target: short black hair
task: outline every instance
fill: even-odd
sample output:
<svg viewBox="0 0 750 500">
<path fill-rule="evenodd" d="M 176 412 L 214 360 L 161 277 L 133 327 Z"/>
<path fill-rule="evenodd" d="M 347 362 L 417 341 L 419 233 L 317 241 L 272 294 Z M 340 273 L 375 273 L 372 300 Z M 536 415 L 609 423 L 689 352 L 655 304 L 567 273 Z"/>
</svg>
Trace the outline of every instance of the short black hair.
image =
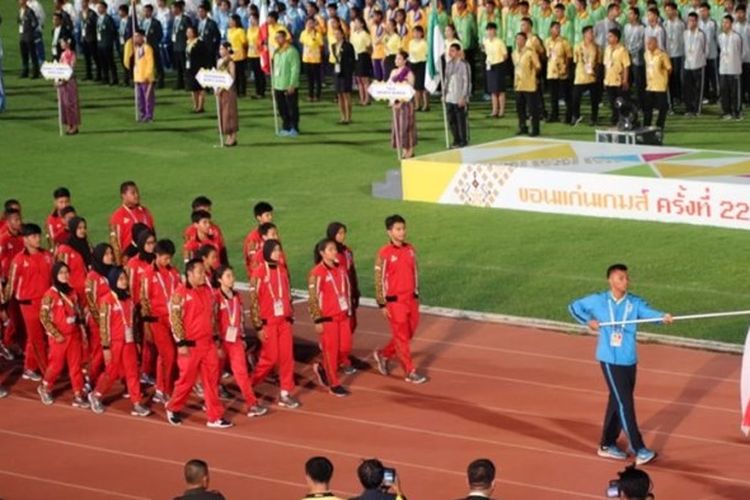
<svg viewBox="0 0 750 500">
<path fill-rule="evenodd" d="M 4 210 L 7 212 L 9 209 L 19 207 L 21 206 L 20 201 L 16 199 L 7 199 L 4 203 Z"/>
<path fill-rule="evenodd" d="M 705 8 L 710 11 L 711 9 L 710 4 L 706 2 L 702 2 L 700 5 L 700 8 Z"/>
<path fill-rule="evenodd" d="M 659 16 L 660 18 L 658 9 L 654 7 L 651 7 L 647 9 L 648 14 L 649 13 L 652 13 L 656 15 L 658 18 Z"/>
<path fill-rule="evenodd" d="M 256 203 L 253 209 L 254 216 L 257 218 L 266 213 L 273 212 L 274 209 L 270 203 L 263 201 Z"/>
<path fill-rule="evenodd" d="M 259 226 L 258 230 L 260 235 L 263 236 L 267 235 L 271 229 L 277 229 L 277 226 L 273 223 L 267 222 L 269 223 L 264 223 Z"/>
<path fill-rule="evenodd" d="M 188 261 L 185 265 L 185 275 L 187 276 L 188 273 L 192 271 L 197 267 L 195 266 L 203 266 L 203 262 L 202 259 L 196 257 Z M 186 467 L 187 469 L 187 464 Z"/>
<path fill-rule="evenodd" d="M 4 217 L 7 218 L 13 215 L 19 215 L 20 217 L 21 211 L 15 208 L 11 207 L 12 208 L 6 208 L 4 211 Z"/>
<path fill-rule="evenodd" d="M 207 197 L 202 195 L 197 197 L 191 202 L 191 207 L 194 211 L 200 207 L 212 207 L 212 201 Z"/>
<path fill-rule="evenodd" d="M 192 223 L 197 223 L 201 220 L 206 219 L 211 219 L 211 213 L 205 210 L 194 210 L 191 215 L 191 219 Z"/>
<path fill-rule="evenodd" d="M 147 10 L 153 11 L 153 5 L 151 4 L 147 4 L 142 7 L 145 9 L 149 9 Z"/>
<path fill-rule="evenodd" d="M 609 33 L 613 35 L 617 38 L 618 41 L 621 40 L 621 32 L 619 28 L 613 28 L 609 30 Z"/>
<path fill-rule="evenodd" d="M 467 474 L 468 482 L 471 488 L 480 488 L 485 489 L 491 487 L 496 475 L 496 469 L 494 463 L 488 459 L 477 459 L 470 463 L 467 469 Z"/>
<path fill-rule="evenodd" d="M 639 19 L 641 15 L 640 12 L 640 8 L 636 7 L 631 7 L 630 11 L 631 10 Z M 698 15 L 694 13 L 690 13 L 689 16 L 691 15 L 695 15 L 696 18 L 697 16 Z"/>
<path fill-rule="evenodd" d="M 137 185 L 134 181 L 130 180 L 132 181 L 126 181 L 120 184 L 120 194 L 122 195 L 132 188 L 137 190 Z"/>
<path fill-rule="evenodd" d="M 453 42 L 455 43 L 451 43 L 450 48 L 452 48 L 458 51 L 461 51 L 462 48 L 460 44 Z"/>
<path fill-rule="evenodd" d="M 564 11 L 565 9 L 565 5 L 561 3 L 559 3 L 554 6 L 555 11 L 556 10 L 560 10 Z"/>
<path fill-rule="evenodd" d="M 728 14 L 724 16 L 723 17 L 724 20 L 729 20 L 732 24 L 734 21 L 734 20 L 732 16 Z"/>
<path fill-rule="evenodd" d="M 746 8 L 745 4 L 739 4 L 734 10 L 736 14 L 736 12 L 746 12 Z"/>
<path fill-rule="evenodd" d="M 414 27 L 414 31 L 416 32 L 420 32 L 420 33 L 424 34 L 424 28 L 420 25 L 418 25 Z"/>
<path fill-rule="evenodd" d="M 208 466 L 205 461 L 198 459 L 194 459 L 187 461 L 184 467 L 184 474 L 185 482 L 189 485 L 199 485 L 208 474 Z M 187 263 L 189 265 L 194 261 L 191 261 Z M 187 265 L 186 270 L 187 272 Z"/>
<path fill-rule="evenodd" d="M 651 480 L 648 474 L 644 471 L 635 467 L 635 465 L 630 465 L 622 471 L 618 473 L 619 477 L 619 491 L 628 498 L 639 498 L 644 499 L 649 496 L 651 488 Z"/>
<path fill-rule="evenodd" d="M 666 2 L 664 6 L 666 9 L 666 7 L 670 7 L 676 9 L 677 9 L 677 6 L 675 2 L 669 1 L 670 2 Z"/>
<path fill-rule="evenodd" d="M 607 9 L 608 14 L 610 12 L 615 8 L 619 8 L 620 6 L 620 5 L 615 3 L 611 3 L 607 8 Z"/>
<path fill-rule="evenodd" d="M 516 35 L 516 37 L 520 36 L 521 37 L 525 40 L 527 40 L 527 35 L 523 32 L 518 32 Z"/>
<path fill-rule="evenodd" d="M 628 271 L 628 267 L 624 264 L 620 263 L 615 263 L 617 264 L 610 265 L 607 270 L 607 277 L 608 279 L 611 275 L 611 274 L 617 271 L 627 272 Z"/>
<path fill-rule="evenodd" d="M 526 22 L 531 26 L 533 26 L 533 20 L 529 17 L 525 17 L 521 19 L 522 22 Z"/>
<path fill-rule="evenodd" d="M 488 30 L 497 30 L 497 24 L 493 22 L 489 22 L 491 23 L 487 23 L 486 28 Z"/>
<path fill-rule="evenodd" d="M 357 472 L 360 482 L 365 489 L 374 489 L 378 488 L 383 484 L 385 466 L 378 459 L 369 459 L 363 461 L 358 468 Z"/>
<path fill-rule="evenodd" d="M 65 197 L 70 198 L 71 194 L 68 188 L 64 187 L 59 187 L 53 191 L 53 198 L 56 199 L 63 198 Z"/>
<path fill-rule="evenodd" d="M 196 259 L 201 259 L 201 261 L 209 256 L 213 252 L 219 254 L 215 246 L 209 244 L 205 244 L 200 247 L 195 253 L 194 255 Z"/>
<path fill-rule="evenodd" d="M 698 14 L 695 12 L 691 12 L 688 14 L 688 18 L 698 18 Z"/>
<path fill-rule="evenodd" d="M 157 255 L 168 255 L 172 256 L 176 254 L 176 249 L 174 243 L 169 239 L 160 239 L 156 244 L 153 252 Z"/>
<path fill-rule="evenodd" d="M 385 219 L 385 226 L 387 230 L 391 230 L 393 226 L 398 223 L 406 224 L 406 222 L 404 218 L 400 215 L 396 214 L 389 216 Z"/>
<path fill-rule="evenodd" d="M 71 205 L 69 205 L 65 207 L 60 211 L 60 216 L 63 217 L 68 214 L 71 213 L 77 214 L 75 207 Z"/>
<path fill-rule="evenodd" d="M 585 34 L 586 32 L 593 31 L 593 27 L 590 25 L 586 25 L 588 26 L 584 26 L 582 30 L 582 34 Z"/>
<path fill-rule="evenodd" d="M 25 237 L 33 235 L 40 235 L 42 232 L 41 228 L 39 225 L 32 223 L 26 223 L 22 225 L 21 232 L 21 236 Z"/>
<path fill-rule="evenodd" d="M 305 471 L 307 476 L 314 482 L 320 484 L 326 484 L 330 483 L 334 471 L 334 467 L 332 463 L 327 457 L 317 456 L 309 459 L 305 465 Z"/>
</svg>

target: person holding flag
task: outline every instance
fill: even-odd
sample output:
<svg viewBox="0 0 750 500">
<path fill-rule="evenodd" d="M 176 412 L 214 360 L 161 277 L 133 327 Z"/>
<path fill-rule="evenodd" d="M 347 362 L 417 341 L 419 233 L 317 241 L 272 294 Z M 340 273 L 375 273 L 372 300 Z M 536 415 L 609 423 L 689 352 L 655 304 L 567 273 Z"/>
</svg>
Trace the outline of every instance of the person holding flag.
<svg viewBox="0 0 750 500">
<path fill-rule="evenodd" d="M 591 331 L 598 334 L 596 357 L 600 364 L 610 393 L 605 415 L 603 432 L 597 453 L 601 457 L 626 461 L 628 454 L 617 446 L 616 442 L 620 432 L 624 431 L 629 443 L 629 451 L 635 455 L 636 464 L 641 465 L 652 462 L 658 454 L 645 446 L 636 419 L 634 398 L 637 364 L 637 325 L 631 321 L 641 319 L 660 319 L 665 324 L 672 323 L 672 315 L 654 309 L 642 298 L 628 292 L 630 282 L 627 265 L 615 263 L 606 270 L 610 290 L 589 295 L 572 302 L 568 309 L 573 318 L 580 323 L 588 326 Z"/>
</svg>

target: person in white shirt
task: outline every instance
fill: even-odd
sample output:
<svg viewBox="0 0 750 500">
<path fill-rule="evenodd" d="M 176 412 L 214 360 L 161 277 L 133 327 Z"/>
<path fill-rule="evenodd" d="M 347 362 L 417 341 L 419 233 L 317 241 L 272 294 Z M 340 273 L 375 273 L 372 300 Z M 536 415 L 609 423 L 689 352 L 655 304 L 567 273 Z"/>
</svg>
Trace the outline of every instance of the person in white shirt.
<svg viewBox="0 0 750 500">
<path fill-rule="evenodd" d="M 644 102 L 646 81 L 644 57 L 644 45 L 645 41 L 644 28 L 640 21 L 640 9 L 637 7 L 630 7 L 628 14 L 629 23 L 625 25 L 623 37 L 625 46 L 628 50 L 631 59 L 630 76 L 631 87 L 635 90 L 637 96 L 638 102 Z"/>
<path fill-rule="evenodd" d="M 666 52 L 666 36 L 664 28 L 661 26 L 659 13 L 657 8 L 652 7 L 648 9 L 647 16 L 647 23 L 644 29 L 644 44 L 647 39 L 652 37 L 656 39 L 658 48 Z"/>
<path fill-rule="evenodd" d="M 741 96 L 743 102 L 750 105 L 750 25 L 747 21 L 746 12 L 746 6 L 741 4 L 735 10 L 735 21 L 733 27 L 734 31 L 739 34 L 743 44 L 742 61 Z"/>
<path fill-rule="evenodd" d="M 722 31 L 719 35 L 718 40 L 720 51 L 719 69 L 721 94 L 722 119 L 727 120 L 731 119 L 740 120 L 741 99 L 740 92 L 740 80 L 742 72 L 742 38 L 732 29 L 733 17 L 727 14 L 722 21 Z"/>
<path fill-rule="evenodd" d="M 684 39 L 683 34 L 685 30 L 685 24 L 679 16 L 677 6 L 674 2 L 670 1 L 665 4 L 665 8 L 667 19 L 664 24 L 666 35 L 666 51 L 670 58 L 672 66 L 675 70 L 670 74 L 669 89 L 669 100 L 670 110 L 674 111 L 675 101 L 682 101 L 681 88 L 682 90 L 682 73 L 684 54 Z"/>
<path fill-rule="evenodd" d="M 707 49 L 706 56 L 707 56 L 704 87 L 704 95 L 708 100 L 708 102 L 716 102 L 719 96 L 718 59 L 717 31 L 717 23 L 710 16 L 710 5 L 705 2 L 701 4 L 699 15 L 699 21 L 698 26 L 705 35 L 706 39 Z"/>
<path fill-rule="evenodd" d="M 687 28 L 683 34 L 685 51 L 684 66 L 683 89 L 682 95 L 686 110 L 685 117 L 694 117 L 701 113 L 705 76 L 707 45 L 705 34 L 698 27 L 698 14 L 691 12 L 687 19 Z"/>
</svg>

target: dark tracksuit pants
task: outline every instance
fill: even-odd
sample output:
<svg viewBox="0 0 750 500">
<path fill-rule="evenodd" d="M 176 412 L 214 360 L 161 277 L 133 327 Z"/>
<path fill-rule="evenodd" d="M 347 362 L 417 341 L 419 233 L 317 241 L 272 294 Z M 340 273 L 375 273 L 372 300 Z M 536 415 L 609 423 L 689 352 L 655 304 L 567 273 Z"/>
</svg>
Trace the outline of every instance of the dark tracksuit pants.
<svg viewBox="0 0 750 500">
<path fill-rule="evenodd" d="M 451 103 L 446 103 L 448 119 L 453 137 L 453 144 L 459 147 L 465 147 L 468 143 L 468 129 L 467 125 L 468 117 L 468 111 L 467 106 L 461 107 L 457 104 Z"/>
<path fill-rule="evenodd" d="M 704 95 L 711 100 L 717 100 L 719 96 L 719 75 L 718 71 L 719 63 L 718 57 L 714 59 L 707 59 L 704 76 L 705 80 L 704 91 Z"/>
<path fill-rule="evenodd" d="M 704 69 L 684 70 L 683 89 L 683 99 L 686 108 L 686 112 L 695 114 L 700 113 L 702 106 L 703 93 L 704 75 Z"/>
<path fill-rule="evenodd" d="M 674 109 L 675 104 L 675 100 L 682 102 L 683 100 L 682 93 L 683 65 L 684 57 L 672 57 L 670 59 L 672 67 L 672 71 L 669 77 L 669 103 L 670 109 Z"/>
<path fill-rule="evenodd" d="M 572 97 L 570 79 L 551 79 L 546 81 L 550 91 L 550 104 L 551 110 L 550 121 L 555 121 L 559 119 L 559 99 L 563 99 L 565 103 L 566 114 L 564 122 L 568 124 L 571 120 L 572 114 L 572 105 L 571 101 Z"/>
<path fill-rule="evenodd" d="M 262 70 L 260 57 L 255 57 L 251 58 L 248 58 L 249 72 L 253 74 L 256 95 L 260 97 L 264 97 L 266 90 L 266 82 L 265 75 Z"/>
<path fill-rule="evenodd" d="M 624 366 L 605 363 L 600 363 L 610 393 L 604 420 L 602 437 L 600 442 L 601 446 L 614 446 L 621 431 L 624 431 L 631 447 L 636 453 L 645 446 L 638 425 L 635 412 L 634 395 L 636 380 L 637 365 Z"/>
<path fill-rule="evenodd" d="M 742 101 L 745 103 L 750 104 L 750 63 L 743 63 L 742 66 L 742 79 L 741 77 L 742 87 L 741 91 Z"/>
<path fill-rule="evenodd" d="M 741 106 L 741 75 L 720 75 L 720 97 L 722 113 L 726 115 L 731 115 L 734 117 L 739 117 Z"/>
<path fill-rule="evenodd" d="M 573 98 L 572 115 L 574 120 L 581 116 L 580 112 L 581 108 L 581 101 L 583 95 L 588 89 L 591 101 L 591 121 L 596 123 L 598 119 L 599 104 L 601 99 L 601 89 L 595 82 L 590 84 L 574 85 L 573 92 Z"/>
<path fill-rule="evenodd" d="M 530 92 L 516 91 L 516 107 L 518 116 L 519 132 L 528 133 L 527 119 L 531 118 L 531 134 L 539 135 L 539 131 L 541 112 L 538 91 Z"/>
<path fill-rule="evenodd" d="M 279 111 L 280 116 L 282 117 L 283 125 L 282 129 L 288 131 L 293 129 L 299 132 L 299 118 L 298 95 L 298 91 L 296 90 L 291 94 L 287 94 L 286 90 L 274 90 Z"/>
<path fill-rule="evenodd" d="M 668 108 L 668 103 L 667 92 L 657 92 L 647 91 L 644 110 L 644 124 L 647 128 L 652 125 L 653 115 L 654 108 L 658 111 L 656 126 L 664 130 Z"/>
<path fill-rule="evenodd" d="M 612 113 L 610 123 L 615 126 L 619 120 L 619 111 L 616 106 L 616 101 L 618 97 L 627 97 L 627 92 L 623 91 L 622 86 L 606 86 L 605 89 L 608 100 L 610 107 Z"/>
</svg>

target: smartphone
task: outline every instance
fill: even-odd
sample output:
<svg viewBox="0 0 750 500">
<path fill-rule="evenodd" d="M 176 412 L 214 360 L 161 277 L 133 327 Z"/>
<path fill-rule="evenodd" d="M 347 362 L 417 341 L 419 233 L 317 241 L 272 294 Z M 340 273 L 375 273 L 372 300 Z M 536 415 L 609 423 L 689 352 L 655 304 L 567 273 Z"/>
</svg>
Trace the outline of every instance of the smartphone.
<svg viewBox="0 0 750 500">
<path fill-rule="evenodd" d="M 607 498 L 618 498 L 619 496 L 619 481 L 617 480 L 610 480 L 609 485 L 606 492 Z"/>
<path fill-rule="evenodd" d="M 396 470 L 392 468 L 384 468 L 384 472 L 383 485 L 386 486 L 390 486 L 396 483 Z"/>
</svg>

